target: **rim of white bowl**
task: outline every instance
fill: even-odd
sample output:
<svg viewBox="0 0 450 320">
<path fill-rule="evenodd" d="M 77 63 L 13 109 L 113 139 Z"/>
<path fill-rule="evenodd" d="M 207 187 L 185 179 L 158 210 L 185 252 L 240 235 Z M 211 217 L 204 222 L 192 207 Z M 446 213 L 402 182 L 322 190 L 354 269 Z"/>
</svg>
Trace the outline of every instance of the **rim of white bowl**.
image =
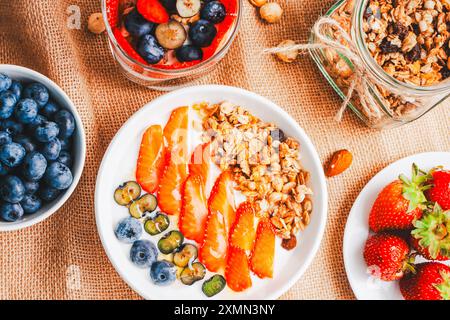
<svg viewBox="0 0 450 320">
<path fill-rule="evenodd" d="M 72 169 L 73 175 L 73 182 L 69 189 L 65 190 L 57 199 L 46 208 L 40 210 L 36 213 L 29 216 L 29 219 L 15 222 L 0 222 L 0 232 L 15 231 L 29 227 L 39 223 L 48 218 L 60 209 L 64 205 L 74 192 L 81 178 L 84 169 L 86 157 L 86 137 L 84 127 L 80 116 L 73 102 L 69 97 L 56 83 L 46 76 L 36 71 L 22 66 L 7 64 L 0 64 L 0 73 L 16 73 L 30 81 L 34 81 L 42 83 L 49 89 L 51 96 L 58 95 L 58 102 L 63 108 L 71 111 L 75 119 L 76 125 L 76 134 L 79 146 L 76 157 L 74 157 L 74 165 Z"/>
<path fill-rule="evenodd" d="M 100 180 L 105 166 L 105 157 L 110 151 L 117 138 L 124 129 L 130 123 L 141 115 L 149 105 L 155 105 L 165 100 L 169 100 L 173 96 L 184 95 L 188 95 L 191 91 L 222 90 L 225 95 L 227 92 L 248 95 L 264 104 L 268 105 L 277 112 L 287 121 L 293 125 L 302 137 L 305 143 L 312 152 L 312 161 L 314 168 L 310 168 L 309 171 L 313 171 L 317 173 L 319 180 L 320 193 L 322 194 L 322 210 L 318 213 L 320 216 L 320 221 L 319 230 L 316 239 L 303 264 L 297 271 L 290 281 L 276 290 L 266 297 L 266 300 L 274 300 L 279 298 L 291 288 L 297 282 L 310 266 L 316 256 L 322 242 L 326 226 L 328 210 L 328 198 L 327 185 L 320 158 L 314 145 L 309 137 L 296 121 L 283 109 L 269 99 L 250 91 L 240 88 L 223 85 L 198 85 L 179 89 L 163 95 L 149 102 L 143 106 L 130 117 L 115 134 L 103 156 L 102 162 L 99 168 L 96 182 L 95 201 L 95 212 L 97 228 L 104 250 L 109 260 L 123 280 L 137 293 L 146 300 L 157 299 L 157 297 L 153 297 L 135 287 L 129 276 L 120 269 L 111 255 L 109 245 L 106 240 L 99 225 L 99 210 L 97 201 L 98 197 Z"/>
</svg>

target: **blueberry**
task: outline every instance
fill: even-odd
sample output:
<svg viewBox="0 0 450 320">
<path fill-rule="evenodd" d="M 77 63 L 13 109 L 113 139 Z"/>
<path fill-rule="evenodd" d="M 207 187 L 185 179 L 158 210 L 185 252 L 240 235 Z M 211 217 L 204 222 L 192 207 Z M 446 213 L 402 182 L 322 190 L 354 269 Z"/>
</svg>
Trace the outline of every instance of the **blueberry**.
<svg viewBox="0 0 450 320">
<path fill-rule="evenodd" d="M 27 214 L 33 214 L 37 212 L 42 206 L 42 202 L 37 196 L 28 194 L 23 199 L 20 203 L 21 207 L 22 205 L 23 211 Z"/>
<path fill-rule="evenodd" d="M 200 12 L 201 18 L 209 21 L 215 24 L 222 22 L 225 19 L 226 15 L 226 11 L 225 7 L 221 2 L 217 1 L 211 1 L 204 6 Z"/>
<path fill-rule="evenodd" d="M 5 145 L 3 144 L 11 143 L 12 141 L 11 135 L 8 132 L 4 131 L 0 131 L 0 145 Z"/>
<path fill-rule="evenodd" d="M 30 153 L 37 150 L 36 146 L 32 139 L 27 136 L 19 134 L 20 135 L 16 135 L 13 140 L 17 143 L 23 146 L 26 152 L 29 153 Z"/>
<path fill-rule="evenodd" d="M 62 138 L 68 138 L 72 136 L 75 130 L 75 120 L 73 116 L 69 111 L 65 110 L 61 110 L 55 114 L 54 119 L 58 126 L 60 131 L 59 136 Z"/>
<path fill-rule="evenodd" d="M 9 174 L 11 170 L 12 169 L 2 163 L 0 161 L 0 176 L 5 176 Z"/>
<path fill-rule="evenodd" d="M 176 50 L 176 56 L 179 61 L 182 62 L 194 61 L 203 59 L 203 52 L 200 48 L 190 45 L 186 45 Z"/>
<path fill-rule="evenodd" d="M 6 91 L 9 90 L 12 84 L 12 80 L 9 76 L 0 73 L 0 92 Z"/>
<path fill-rule="evenodd" d="M 61 144 L 61 148 L 62 150 L 66 150 L 67 151 L 71 149 L 72 143 L 70 139 L 60 139 Z"/>
<path fill-rule="evenodd" d="M 32 122 L 28 124 L 28 128 L 32 129 L 33 130 L 40 125 L 44 124 L 43 123 L 48 121 L 48 120 L 45 116 L 38 114 L 37 116 Z"/>
<path fill-rule="evenodd" d="M 28 99 L 23 99 L 18 102 L 15 110 L 15 114 L 16 118 L 19 122 L 23 124 L 27 124 L 32 123 L 38 114 L 38 106 L 37 104 L 34 100 L 26 98 Z"/>
<path fill-rule="evenodd" d="M 60 190 L 65 190 L 69 188 L 73 181 L 73 176 L 71 170 L 65 165 L 61 163 L 57 162 L 52 162 L 47 168 L 45 175 L 45 180 L 50 187 Z"/>
<path fill-rule="evenodd" d="M 0 195 L 1 199 L 7 202 L 12 203 L 18 203 L 23 200 L 26 192 L 23 182 L 18 177 L 14 176 L 6 176 L 0 183 Z"/>
<path fill-rule="evenodd" d="M 10 91 L 5 91 L 0 93 L 0 119 L 8 119 L 13 114 L 14 108 L 17 102 L 15 95 Z"/>
<path fill-rule="evenodd" d="M 134 218 L 128 217 L 121 220 L 116 227 L 114 231 L 116 236 L 119 241 L 131 244 L 138 240 L 142 234 L 142 225 L 140 221 Z"/>
<path fill-rule="evenodd" d="M 47 160 L 52 161 L 56 160 L 59 156 L 61 151 L 61 143 L 59 139 L 56 138 L 43 145 L 41 152 Z"/>
<path fill-rule="evenodd" d="M 158 255 L 158 250 L 155 245 L 151 242 L 147 240 L 139 240 L 134 242 L 130 252 L 130 257 L 133 263 L 138 266 L 142 268 L 147 268 L 151 266 L 157 259 Z"/>
<path fill-rule="evenodd" d="M 62 150 L 57 160 L 56 161 L 61 163 L 65 165 L 70 168 L 72 165 L 72 158 L 69 152 L 65 150 Z"/>
<path fill-rule="evenodd" d="M 24 128 L 22 124 L 10 119 L 8 119 L 1 122 L 1 129 L 6 132 L 13 136 L 19 134 L 20 134 L 23 132 Z"/>
<path fill-rule="evenodd" d="M 12 84 L 9 90 L 15 95 L 17 101 L 19 101 L 21 97 L 23 89 L 23 87 L 21 83 L 17 81 L 12 81 Z"/>
<path fill-rule="evenodd" d="M 176 280 L 176 272 L 177 270 L 174 264 L 170 262 L 163 260 L 164 261 L 159 261 L 155 262 L 151 265 L 150 274 L 150 276 L 155 285 L 168 285 L 172 283 Z"/>
<path fill-rule="evenodd" d="M 210 46 L 215 37 L 217 33 L 217 30 L 213 23 L 202 19 L 193 24 L 189 30 L 189 36 L 193 44 L 199 47 L 206 47 Z"/>
<path fill-rule="evenodd" d="M 24 211 L 20 204 L 16 204 L 4 203 L 0 205 L 0 215 L 2 219 L 8 222 L 15 222 L 22 218 L 24 214 Z"/>
<path fill-rule="evenodd" d="M 41 186 L 38 192 L 39 197 L 44 201 L 47 202 L 51 202 L 53 201 L 60 195 L 61 191 L 57 189 L 47 186 Z"/>
<path fill-rule="evenodd" d="M 36 193 L 39 189 L 40 185 L 39 182 L 35 181 L 23 181 L 24 187 L 25 187 L 25 191 L 27 195 L 32 195 Z"/>
<path fill-rule="evenodd" d="M 160 0 L 161 4 L 165 7 L 167 11 L 171 13 L 175 13 L 177 11 L 176 6 L 176 4 L 177 0 Z"/>
<path fill-rule="evenodd" d="M 26 98 L 30 98 L 36 101 L 40 108 L 44 106 L 48 103 L 49 99 L 49 93 L 46 87 L 43 85 L 39 83 L 33 83 L 31 84 L 25 88 L 24 93 L 24 97 Z"/>
<path fill-rule="evenodd" d="M 40 110 L 41 114 L 50 119 L 59 111 L 59 106 L 55 103 L 52 101 L 50 101 Z"/>
<path fill-rule="evenodd" d="M 25 158 L 23 167 L 22 174 L 27 180 L 32 181 L 39 181 L 44 175 L 46 171 L 47 167 L 47 161 L 41 153 L 37 152 L 30 152 Z"/>
<path fill-rule="evenodd" d="M 46 121 L 36 127 L 35 130 L 35 137 L 38 141 L 43 142 L 48 142 L 56 138 L 58 135 L 60 131 L 58 125 L 54 122 L 48 121 Z"/>
<path fill-rule="evenodd" d="M 142 37 L 141 37 L 138 43 L 137 50 L 140 55 L 150 64 L 155 64 L 162 60 L 165 54 L 164 50 L 158 43 L 156 39 L 153 35 L 148 34 Z"/>
<path fill-rule="evenodd" d="M 4 164 L 11 168 L 15 167 L 19 165 L 23 162 L 26 152 L 23 146 L 17 143 L 13 142 L 12 142 L 0 146 L 0 161 Z"/>
<path fill-rule="evenodd" d="M 134 9 L 127 15 L 126 15 L 124 23 L 126 30 L 133 36 L 139 38 L 147 34 L 151 33 L 154 27 L 153 23 L 145 19 L 137 10 L 138 9 Z"/>
</svg>

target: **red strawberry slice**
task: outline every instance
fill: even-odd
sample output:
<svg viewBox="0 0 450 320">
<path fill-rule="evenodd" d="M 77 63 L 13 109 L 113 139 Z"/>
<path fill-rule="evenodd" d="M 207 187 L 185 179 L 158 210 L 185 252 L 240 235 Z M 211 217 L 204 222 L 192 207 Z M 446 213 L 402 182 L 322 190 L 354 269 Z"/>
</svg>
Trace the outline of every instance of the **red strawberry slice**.
<svg viewBox="0 0 450 320">
<path fill-rule="evenodd" d="M 199 251 L 199 259 L 210 272 L 217 272 L 225 267 L 226 263 L 227 250 L 228 250 L 227 236 L 225 223 L 223 215 L 217 211 L 210 211 L 207 222 L 203 243 Z"/>
<path fill-rule="evenodd" d="M 119 28 L 114 28 L 113 32 L 116 39 L 119 45 L 122 49 L 124 51 L 129 55 L 129 57 L 143 64 L 147 65 L 147 63 L 135 50 L 124 36 Z"/>
<path fill-rule="evenodd" d="M 119 0 L 106 0 L 106 10 L 108 22 L 112 28 L 116 27 L 118 26 L 119 16 Z"/>
<path fill-rule="evenodd" d="M 225 171 L 218 177 L 211 191 L 211 194 L 208 203 L 210 211 L 217 211 L 221 213 L 224 218 L 227 235 L 228 236 L 230 230 L 235 220 L 236 214 L 234 208 L 235 201 L 234 197 L 233 186 L 233 179 L 232 175 L 229 171 Z"/>
<path fill-rule="evenodd" d="M 208 181 L 208 177 L 210 165 L 210 143 L 205 143 L 207 144 L 200 145 L 195 149 L 191 157 L 191 160 L 189 166 L 189 173 L 192 174 L 200 175 L 205 183 Z"/>
<path fill-rule="evenodd" d="M 147 193 L 155 193 L 159 185 L 159 180 L 164 167 L 164 154 L 163 132 L 161 126 L 155 125 L 147 129 L 143 136 L 138 157 L 136 175 L 136 180 Z"/>
<path fill-rule="evenodd" d="M 181 210 L 181 188 L 188 175 L 187 168 L 187 159 L 188 139 L 187 135 L 188 125 L 188 107 L 182 107 L 174 110 L 171 115 L 167 124 L 163 131 L 163 133 L 167 147 L 165 152 L 166 156 L 166 165 L 160 183 L 158 194 L 158 202 L 162 210 L 169 215 L 179 215 Z"/>
<path fill-rule="evenodd" d="M 211 192 L 211 195 L 208 201 L 208 208 L 209 212 L 207 225 L 203 243 L 200 249 L 199 257 L 201 262 L 204 263 L 208 270 L 215 272 L 225 267 L 228 247 L 228 226 L 230 223 L 230 219 L 234 220 L 235 213 L 232 205 L 234 201 L 232 190 L 232 180 L 230 172 L 224 172 L 218 178 Z"/>
<path fill-rule="evenodd" d="M 171 154 L 167 152 L 166 155 L 166 164 L 160 183 L 157 196 L 160 209 L 165 213 L 169 215 L 179 215 L 181 211 L 181 207 L 182 203 L 181 198 L 181 188 L 188 175 L 187 170 L 187 165 L 182 163 L 178 164 L 172 160 Z"/>
<path fill-rule="evenodd" d="M 246 290 L 252 286 L 252 282 L 250 276 L 249 265 L 247 256 L 244 250 L 238 249 L 240 248 L 230 247 L 229 254 L 227 259 L 227 263 L 225 271 L 225 277 L 228 285 L 233 291 L 240 292 Z"/>
<path fill-rule="evenodd" d="M 239 207 L 236 213 L 236 219 L 231 229 L 230 236 L 230 245 L 238 248 L 244 250 L 252 250 L 255 237 L 254 219 L 255 215 L 255 208 L 253 204 L 249 202 L 243 202 Z"/>
<path fill-rule="evenodd" d="M 196 241 L 198 243 L 202 243 L 203 238 L 205 231 L 205 227 L 208 214 L 207 205 L 207 201 L 204 188 L 204 183 L 202 177 L 198 175 L 189 175 L 184 184 L 182 192 L 182 205 L 179 223 L 180 230 L 186 238 Z"/>
<path fill-rule="evenodd" d="M 169 21 L 169 15 L 163 5 L 157 0 L 138 0 L 137 5 L 137 9 L 140 14 L 147 20 L 158 24 L 165 23 Z"/>
<path fill-rule="evenodd" d="M 273 278 L 273 271 L 275 248 L 275 235 L 273 231 L 271 222 L 267 219 L 262 219 L 258 224 L 256 240 L 253 249 L 250 261 L 252 271 L 260 278 Z"/>
</svg>

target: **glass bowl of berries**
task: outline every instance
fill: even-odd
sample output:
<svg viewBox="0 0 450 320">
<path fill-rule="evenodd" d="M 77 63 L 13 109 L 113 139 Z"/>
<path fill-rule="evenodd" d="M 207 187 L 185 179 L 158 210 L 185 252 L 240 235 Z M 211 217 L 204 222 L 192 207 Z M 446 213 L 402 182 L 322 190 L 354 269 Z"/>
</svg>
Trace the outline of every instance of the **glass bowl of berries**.
<svg viewBox="0 0 450 320">
<path fill-rule="evenodd" d="M 237 33 L 241 17 L 242 0 L 102 0 L 102 8 L 112 53 L 125 76 L 132 81 L 150 88 L 162 90 L 172 90 L 186 85 L 214 68 L 227 52 Z"/>
</svg>

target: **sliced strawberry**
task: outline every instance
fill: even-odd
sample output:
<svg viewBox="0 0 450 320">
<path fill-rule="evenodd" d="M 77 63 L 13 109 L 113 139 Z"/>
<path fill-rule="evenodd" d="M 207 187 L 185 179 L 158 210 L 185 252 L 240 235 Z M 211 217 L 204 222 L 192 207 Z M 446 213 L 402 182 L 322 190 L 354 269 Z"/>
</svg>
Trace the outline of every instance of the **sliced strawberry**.
<svg viewBox="0 0 450 320">
<path fill-rule="evenodd" d="M 166 155 L 166 165 L 163 174 L 161 178 L 157 196 L 160 209 L 165 213 L 171 215 L 179 215 L 181 211 L 181 188 L 188 175 L 187 170 L 187 165 L 182 163 L 176 163 L 172 160 L 171 153 L 167 152 Z"/>
<path fill-rule="evenodd" d="M 213 211 L 215 210 L 209 212 L 203 243 L 199 251 L 199 259 L 210 272 L 217 272 L 225 267 L 228 247 L 226 227 L 224 217 L 219 211 Z"/>
<path fill-rule="evenodd" d="M 200 260 L 210 271 L 215 272 L 225 267 L 228 247 L 228 234 L 230 222 L 234 221 L 235 212 L 233 208 L 234 201 L 232 189 L 232 178 L 230 172 L 223 172 L 218 178 L 212 190 L 208 203 L 208 220 L 204 240 L 199 253 Z"/>
<path fill-rule="evenodd" d="M 189 166 L 189 173 L 192 174 L 200 175 L 205 183 L 208 181 L 208 177 L 210 165 L 210 142 L 202 145 L 197 146 L 192 154 L 191 159 Z"/>
<path fill-rule="evenodd" d="M 256 240 L 253 249 L 250 261 L 252 271 L 260 278 L 273 278 L 273 269 L 275 249 L 275 235 L 273 231 L 272 226 L 270 221 L 266 219 L 262 219 L 258 224 Z"/>
<path fill-rule="evenodd" d="M 158 24 L 165 23 L 169 21 L 169 15 L 163 5 L 157 0 L 138 0 L 137 5 L 137 9 L 140 14 L 147 20 Z"/>
<path fill-rule="evenodd" d="M 122 49 L 124 51 L 133 59 L 143 64 L 147 65 L 147 63 L 135 50 L 124 36 L 119 28 L 114 28 L 113 32 L 116 39 L 119 45 Z"/>
<path fill-rule="evenodd" d="M 254 222 L 255 212 L 255 208 L 253 204 L 249 202 L 243 202 L 237 210 L 236 215 L 236 219 L 231 229 L 230 236 L 230 245 L 239 248 L 243 250 L 252 250 L 255 237 Z"/>
<path fill-rule="evenodd" d="M 147 129 L 143 136 L 138 157 L 136 175 L 136 180 L 147 193 L 153 193 L 157 190 L 162 172 L 164 168 L 164 154 L 163 132 L 161 126 L 155 125 Z"/>
<path fill-rule="evenodd" d="M 158 201 L 161 209 L 166 213 L 170 215 L 179 215 L 181 210 L 181 188 L 188 175 L 187 159 L 188 139 L 187 135 L 188 125 L 188 107 L 182 107 L 174 110 L 171 115 L 168 122 L 163 131 L 163 133 L 166 143 L 165 157 L 166 161 L 166 165 L 160 183 L 158 195 Z"/>
<path fill-rule="evenodd" d="M 168 150 L 174 150 L 176 146 L 180 151 L 184 151 L 187 155 L 188 137 L 188 124 L 189 118 L 188 114 L 189 108 L 187 107 L 179 107 L 172 112 L 170 116 L 169 120 L 164 129 L 164 137 L 166 141 Z"/>
<path fill-rule="evenodd" d="M 225 223 L 227 234 L 228 235 L 232 225 L 234 223 L 236 215 L 234 208 L 235 198 L 234 200 L 233 183 L 233 179 L 231 173 L 227 171 L 225 171 L 218 177 L 212 189 L 208 204 L 210 211 L 215 211 L 219 212 L 223 215 Z"/>
<path fill-rule="evenodd" d="M 205 231 L 205 227 L 208 214 L 207 205 L 207 201 L 204 188 L 203 178 L 198 175 L 189 175 L 183 186 L 182 193 L 182 204 L 179 225 L 180 230 L 186 238 L 193 240 L 201 244 L 202 242 Z"/>
<path fill-rule="evenodd" d="M 108 22 L 112 28 L 118 26 L 119 16 L 119 0 L 106 0 L 106 10 Z"/>
<path fill-rule="evenodd" d="M 252 282 L 250 276 L 249 265 L 247 256 L 244 250 L 238 249 L 240 248 L 230 247 L 225 272 L 225 277 L 228 285 L 233 291 L 240 292 L 246 290 L 252 286 Z"/>
</svg>

